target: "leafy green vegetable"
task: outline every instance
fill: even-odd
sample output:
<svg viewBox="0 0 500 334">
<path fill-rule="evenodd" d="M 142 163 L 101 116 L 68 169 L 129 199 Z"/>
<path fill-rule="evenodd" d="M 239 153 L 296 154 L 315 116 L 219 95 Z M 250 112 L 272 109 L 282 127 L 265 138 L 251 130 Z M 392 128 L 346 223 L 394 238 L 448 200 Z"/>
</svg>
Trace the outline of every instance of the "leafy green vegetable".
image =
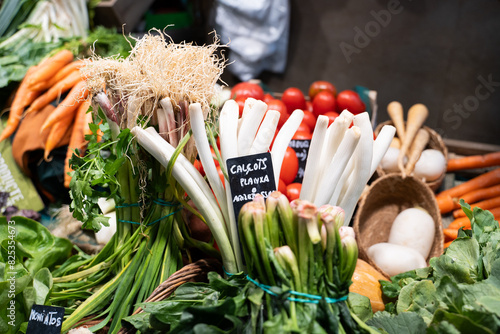
<svg viewBox="0 0 500 334">
<path fill-rule="evenodd" d="M 419 334 L 425 332 L 427 326 L 422 317 L 415 313 L 403 313 L 396 315 L 394 315 L 384 311 L 385 312 L 378 312 L 374 314 L 373 318 L 367 321 L 367 324 L 377 329 L 389 334 Z"/>
<path fill-rule="evenodd" d="M 16 333 L 27 319 L 28 315 L 33 304 L 47 304 L 53 285 L 51 270 L 57 264 L 62 262 L 68 258 L 72 249 L 71 241 L 53 236 L 48 229 L 36 221 L 23 217 L 15 216 L 8 223 L 5 217 L 0 217 L 0 333 Z M 11 311 L 9 307 L 15 308 L 15 318 L 9 317 Z"/>
<path fill-rule="evenodd" d="M 368 323 L 390 333 L 400 322 L 397 317 L 408 315 L 425 323 L 427 327 L 427 333 L 497 333 L 500 329 L 500 232 L 499 224 L 490 212 L 479 208 L 472 210 L 469 205 L 461 201 L 462 208 L 471 221 L 472 232 L 462 232 L 440 257 L 431 258 L 429 268 L 411 271 L 392 277 L 390 282 L 381 282 L 382 290 L 385 296 L 397 300 L 386 307 L 386 312 L 376 316 Z"/>
</svg>

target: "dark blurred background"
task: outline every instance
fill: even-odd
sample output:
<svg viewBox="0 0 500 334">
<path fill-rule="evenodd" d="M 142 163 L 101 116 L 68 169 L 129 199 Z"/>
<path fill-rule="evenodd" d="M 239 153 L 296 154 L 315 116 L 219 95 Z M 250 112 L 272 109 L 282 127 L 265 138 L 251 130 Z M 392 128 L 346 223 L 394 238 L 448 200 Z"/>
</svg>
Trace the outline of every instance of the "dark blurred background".
<svg viewBox="0 0 500 334">
<path fill-rule="evenodd" d="M 441 134 L 444 138 L 500 145 L 500 43 L 500 1 L 486 0 L 466 1 L 458 0 L 430 1 L 339 0 L 335 1 L 320 0 L 308 1 L 290 0 L 290 28 L 287 63 L 284 73 L 263 72 L 258 77 L 272 92 L 281 92 L 291 86 L 297 87 L 306 93 L 310 84 L 317 79 L 331 81 L 339 90 L 352 89 L 356 84 L 378 91 L 378 123 L 387 119 L 386 106 L 393 100 L 400 100 L 406 112 L 414 103 L 424 103 L 431 113 L 425 124 Z M 175 41 L 185 40 L 200 43 L 211 42 L 213 1 L 153 1 L 145 19 L 137 24 L 137 30 L 145 30 L 152 26 L 152 17 L 156 17 L 155 24 L 160 25 L 177 20 L 176 27 L 169 30 Z M 230 70 L 230 64 L 222 79 L 230 86 L 240 81 Z M 157 15 L 186 12 L 190 13 L 189 23 L 181 16 L 159 19 Z"/>
</svg>

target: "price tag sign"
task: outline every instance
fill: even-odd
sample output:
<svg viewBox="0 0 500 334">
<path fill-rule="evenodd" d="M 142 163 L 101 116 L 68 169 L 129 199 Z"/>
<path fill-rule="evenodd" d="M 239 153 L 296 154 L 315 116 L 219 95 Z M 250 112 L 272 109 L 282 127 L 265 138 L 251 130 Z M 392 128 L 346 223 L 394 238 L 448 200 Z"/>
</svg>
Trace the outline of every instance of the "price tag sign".
<svg viewBox="0 0 500 334">
<path fill-rule="evenodd" d="M 58 307 L 39 305 L 34 304 L 32 307 L 30 312 L 26 334 L 60 334 L 63 320 L 64 312 L 64 308 Z"/>
<path fill-rule="evenodd" d="M 232 201 L 236 219 L 237 219 L 242 206 L 246 203 L 253 200 L 256 194 L 261 194 L 264 198 L 268 197 L 270 193 L 276 190 L 276 186 L 271 159 L 271 154 L 267 152 L 259 154 L 245 156 L 229 159 L 227 161 L 227 168 L 230 187 L 232 195 Z"/>
<path fill-rule="evenodd" d="M 297 175 L 294 181 L 292 182 L 295 182 L 302 183 L 304 175 L 305 168 L 311 140 L 291 140 L 288 146 L 292 148 L 293 148 L 296 153 L 299 163 L 299 167 Z"/>
</svg>

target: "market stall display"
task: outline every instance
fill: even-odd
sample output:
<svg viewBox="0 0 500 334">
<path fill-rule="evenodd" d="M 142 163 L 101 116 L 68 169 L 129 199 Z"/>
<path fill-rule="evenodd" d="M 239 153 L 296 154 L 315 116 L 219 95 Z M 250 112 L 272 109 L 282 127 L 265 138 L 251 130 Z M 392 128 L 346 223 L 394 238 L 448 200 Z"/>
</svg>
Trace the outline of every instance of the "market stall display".
<svg viewBox="0 0 500 334">
<path fill-rule="evenodd" d="M 10 333 L 27 332 L 37 317 L 31 311 L 38 307 L 54 307 L 63 314 L 57 326 L 65 333 L 76 329 L 110 333 L 213 332 L 353 333 L 452 332 L 494 333 L 500 331 L 500 317 L 497 306 L 500 300 L 499 219 L 499 152 L 451 158 L 444 140 L 432 129 L 424 125 L 429 112 L 423 104 L 412 105 L 405 120 L 403 106 L 396 101 L 387 106 L 391 121 L 376 125 L 376 92 L 361 88 L 340 90 L 327 80 L 313 82 L 306 94 L 294 86 L 275 94 L 256 81 L 221 88 L 220 77 L 227 63 L 217 54 L 218 40 L 205 46 L 173 42 L 164 31 L 153 30 L 140 37 L 119 37 L 128 47 L 114 55 L 116 35 L 96 29 L 92 38 L 103 37 L 105 47 L 80 52 L 86 33 L 57 45 L 27 67 L 10 104 L 7 122 L 0 135 L 1 144 L 13 143 L 14 159 L 25 174 L 31 174 L 34 160 L 49 163 L 56 149 L 64 148 L 64 171 L 59 174 L 70 196 L 68 211 L 82 228 L 98 232 L 112 223 L 117 230 L 98 247 L 90 254 L 52 233 L 40 223 L 23 216 L 0 217 L 0 286 L 10 293 L 0 295 L 0 307 L 11 313 L 0 314 L 0 331 Z M 476 169 L 475 174 L 450 185 L 445 178 L 463 169 Z M 28 130 L 37 123 L 41 133 Z"/>
</svg>

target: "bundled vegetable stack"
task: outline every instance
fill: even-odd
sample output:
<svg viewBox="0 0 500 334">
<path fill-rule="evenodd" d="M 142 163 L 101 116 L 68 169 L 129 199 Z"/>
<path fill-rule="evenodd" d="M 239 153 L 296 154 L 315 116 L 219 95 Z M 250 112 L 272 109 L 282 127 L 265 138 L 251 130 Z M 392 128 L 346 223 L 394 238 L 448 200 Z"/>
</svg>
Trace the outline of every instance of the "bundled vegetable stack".
<svg viewBox="0 0 500 334">
<path fill-rule="evenodd" d="M 296 200 L 289 203 L 284 194 L 275 191 L 266 200 L 258 194 L 253 201 L 244 205 L 239 215 L 239 232 L 249 279 L 256 280 L 255 284 L 269 294 L 266 307 L 267 315 L 266 321 L 284 323 L 290 331 L 307 332 L 318 326 L 327 332 L 363 332 L 371 330 L 351 314 L 345 302 L 358 256 L 358 251 L 352 228 L 344 226 L 344 211 L 339 207 L 325 205 L 318 208 L 308 201 Z"/>
<path fill-rule="evenodd" d="M 127 59 L 92 57 L 81 70 L 85 81 L 85 88 L 91 97 L 93 121 L 86 154 L 79 156 L 80 150 L 70 159 L 73 170 L 70 186 L 72 216 L 83 222 L 83 227 L 97 230 L 108 222 L 98 206 L 99 198 L 113 198 L 116 204 L 117 229 L 110 242 L 96 256 L 75 255 L 52 273 L 54 284 L 49 297 L 49 304 L 66 307 L 68 316 L 63 323 L 63 331 L 70 329 L 84 318 L 90 316 L 99 318 L 92 331 L 109 326 L 109 333 L 117 333 L 121 327 L 121 319 L 133 312 L 135 304 L 146 299 L 157 286 L 183 265 L 183 255 L 190 260 L 189 247 L 196 246 L 217 257 L 218 253 L 211 243 L 202 243 L 191 238 L 184 220 L 182 207 L 200 216 L 187 202 L 183 186 L 171 176 L 173 163 L 164 167 L 135 141 L 129 129 L 138 125 L 155 127 L 161 141 L 174 147 L 175 156 L 180 154 L 190 165 L 197 153 L 190 139 L 188 103 L 199 102 L 208 114 L 210 100 L 224 63 L 213 55 L 217 44 L 204 47 L 168 43 L 164 35 L 150 33 L 139 40 Z"/>
</svg>

